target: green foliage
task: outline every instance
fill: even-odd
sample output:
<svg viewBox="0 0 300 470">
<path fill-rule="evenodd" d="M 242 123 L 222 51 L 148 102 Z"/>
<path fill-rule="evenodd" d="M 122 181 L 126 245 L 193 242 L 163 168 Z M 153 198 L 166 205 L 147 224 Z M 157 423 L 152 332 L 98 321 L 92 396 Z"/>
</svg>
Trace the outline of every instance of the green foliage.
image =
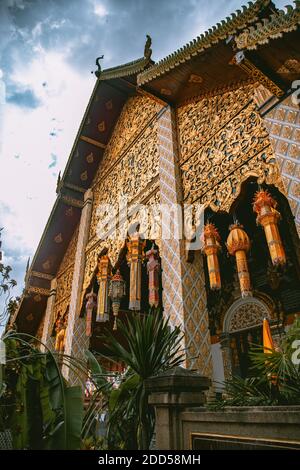
<svg viewBox="0 0 300 470">
<path fill-rule="evenodd" d="M 15 280 L 10 278 L 10 274 L 12 270 L 11 266 L 6 266 L 2 263 L 0 263 L 0 296 L 3 300 L 2 302 L 4 307 L 2 312 L 0 312 L 0 326 L 4 326 L 6 322 L 9 315 L 12 315 L 18 306 L 20 299 L 19 297 L 14 297 L 16 298 L 11 297 L 11 291 L 17 284 Z"/>
<path fill-rule="evenodd" d="M 148 397 L 145 387 L 146 379 L 161 372 L 175 367 L 181 364 L 183 360 L 183 354 L 181 348 L 182 334 L 178 327 L 171 331 L 167 320 L 163 319 L 159 311 L 154 311 L 145 316 L 135 315 L 128 317 L 127 322 L 118 322 L 119 341 L 108 330 L 103 340 L 106 344 L 106 356 L 118 362 L 124 363 L 127 368 L 120 386 L 116 389 L 111 391 L 109 401 L 109 411 L 108 440 L 110 448 L 143 449 L 149 449 L 154 427 L 154 409 L 148 405 Z"/>
<path fill-rule="evenodd" d="M 300 404 L 300 365 L 293 363 L 293 357 L 294 349 L 293 345 L 294 341 L 300 339 L 300 318 L 298 318 L 281 340 L 279 348 L 264 353 L 262 347 L 253 346 L 250 352 L 250 356 L 252 363 L 251 371 L 255 371 L 256 376 L 244 379 L 238 377 L 234 377 L 224 382 L 224 399 L 208 405 L 210 409 L 221 409 L 227 406 L 258 406 L 287 405 L 295 405 Z"/>
<path fill-rule="evenodd" d="M 13 448 L 18 449 L 79 449 L 81 444 L 81 436 L 83 417 L 83 400 L 81 387 L 69 387 L 62 376 L 57 361 L 51 352 L 42 353 L 35 347 L 36 339 L 28 335 L 10 332 L 4 337 L 7 353 L 7 359 L 3 380 L 6 386 L 0 398 L 1 431 L 11 429 L 13 437 Z"/>
<path fill-rule="evenodd" d="M 148 398 L 145 386 L 146 379 L 163 371 L 178 366 L 182 361 L 181 341 L 182 335 L 177 327 L 171 332 L 167 321 L 162 318 L 159 312 L 154 312 L 144 317 L 137 315 L 127 319 L 125 323 L 119 322 L 119 341 L 108 331 L 105 337 L 106 354 L 109 358 L 126 365 L 125 373 L 109 373 L 102 368 L 96 358 L 90 351 L 86 352 L 87 362 L 65 355 L 57 355 L 48 350 L 43 354 L 37 347 L 40 341 L 29 335 L 10 331 L 4 336 L 7 352 L 7 363 L 1 370 L 3 380 L 0 391 L 0 432 L 11 430 L 13 438 L 13 447 L 17 449 L 137 449 L 147 449 L 150 443 L 154 426 L 154 411 L 148 404 Z M 69 386 L 61 374 L 62 363 L 84 384 L 88 375 L 93 385 L 94 391 L 83 409 L 83 386 Z M 98 437 L 99 416 L 107 409 L 109 418 L 106 437 Z M 110 380 L 112 375 L 115 380 L 115 384 Z M 120 384 L 117 388 L 116 381 Z"/>
</svg>

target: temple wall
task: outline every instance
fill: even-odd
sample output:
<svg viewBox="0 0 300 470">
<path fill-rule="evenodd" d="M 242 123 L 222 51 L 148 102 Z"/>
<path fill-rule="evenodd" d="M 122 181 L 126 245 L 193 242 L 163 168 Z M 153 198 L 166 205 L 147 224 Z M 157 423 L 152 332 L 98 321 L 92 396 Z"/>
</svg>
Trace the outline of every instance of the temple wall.
<svg viewBox="0 0 300 470">
<path fill-rule="evenodd" d="M 265 116 L 265 121 L 280 170 L 287 197 L 293 214 L 295 218 L 295 223 L 300 237 L 300 112 L 299 105 L 293 101 L 292 95 L 285 100 L 279 104 Z"/>
</svg>

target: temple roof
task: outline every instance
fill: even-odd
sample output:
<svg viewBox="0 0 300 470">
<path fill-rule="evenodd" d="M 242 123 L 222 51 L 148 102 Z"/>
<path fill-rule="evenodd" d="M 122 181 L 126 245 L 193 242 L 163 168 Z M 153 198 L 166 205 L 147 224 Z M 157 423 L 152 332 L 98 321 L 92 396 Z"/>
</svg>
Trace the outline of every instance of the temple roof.
<svg viewBox="0 0 300 470">
<path fill-rule="evenodd" d="M 258 0 L 255 2 L 249 2 L 248 6 L 243 6 L 229 17 L 214 26 L 190 42 L 161 60 L 145 71 L 141 73 L 138 78 L 138 85 L 142 85 L 158 77 L 163 75 L 175 67 L 188 61 L 194 56 L 202 52 L 206 49 L 235 34 L 256 21 L 261 17 L 263 13 L 268 13 L 267 9 L 273 5 L 270 0 Z"/>
<path fill-rule="evenodd" d="M 274 82 L 273 92 L 278 85 L 277 95 L 285 94 L 299 74 L 300 48 L 300 35 L 299 31 L 300 15 L 300 0 L 295 1 L 293 6 L 288 6 L 283 10 L 278 10 L 270 0 L 258 0 L 249 3 L 248 7 L 243 7 L 198 37 L 170 55 L 149 67 L 138 75 L 138 86 L 173 105 L 179 106 L 191 100 L 224 92 L 231 88 L 240 86 L 244 83 L 257 81 L 259 74 L 261 79 L 265 76 L 265 82 Z M 237 56 L 238 51 L 242 53 Z"/>
</svg>

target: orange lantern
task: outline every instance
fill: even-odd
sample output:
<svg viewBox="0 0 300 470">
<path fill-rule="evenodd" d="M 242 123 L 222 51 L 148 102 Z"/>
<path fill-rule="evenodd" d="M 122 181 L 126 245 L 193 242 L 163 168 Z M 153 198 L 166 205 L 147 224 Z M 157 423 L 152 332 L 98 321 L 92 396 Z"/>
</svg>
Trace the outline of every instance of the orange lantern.
<svg viewBox="0 0 300 470">
<path fill-rule="evenodd" d="M 109 310 L 110 310 L 108 293 L 109 283 L 111 276 L 111 270 L 112 268 L 110 260 L 106 253 L 98 258 L 98 266 L 99 272 L 98 270 L 97 278 L 99 286 L 97 304 L 97 311 L 96 322 L 105 322 L 109 320 Z"/>
<path fill-rule="evenodd" d="M 251 286 L 246 254 L 250 247 L 250 241 L 247 233 L 243 230 L 243 226 L 237 223 L 235 223 L 229 227 L 230 231 L 229 235 L 227 239 L 227 248 L 229 253 L 236 258 L 236 262 L 241 292 L 242 297 L 252 296 L 251 290 Z"/>
<path fill-rule="evenodd" d="M 281 239 L 278 227 L 278 222 L 280 219 L 280 213 L 276 210 L 277 202 L 274 200 L 269 192 L 265 190 L 260 190 L 256 192 L 253 204 L 253 209 L 257 214 L 257 223 L 261 225 L 264 229 L 265 234 L 269 250 L 273 265 L 284 265 L 286 262 L 286 257 L 283 245 Z"/>
<path fill-rule="evenodd" d="M 218 253 L 221 249 L 220 240 L 220 236 L 214 224 L 209 223 L 205 225 L 203 234 L 204 244 L 203 251 L 207 257 L 207 263 L 209 276 L 210 288 L 212 290 L 217 290 L 221 288 L 221 281 L 219 264 L 218 257 Z"/>
</svg>

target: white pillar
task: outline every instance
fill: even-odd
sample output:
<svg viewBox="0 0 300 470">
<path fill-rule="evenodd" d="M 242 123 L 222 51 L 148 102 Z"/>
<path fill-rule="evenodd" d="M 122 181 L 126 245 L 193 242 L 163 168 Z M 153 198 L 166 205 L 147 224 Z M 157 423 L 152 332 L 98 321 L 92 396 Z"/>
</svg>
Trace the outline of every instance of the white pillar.
<svg viewBox="0 0 300 470">
<path fill-rule="evenodd" d="M 86 191 L 84 199 L 84 204 L 81 215 L 76 251 L 73 277 L 67 328 L 65 342 L 65 354 L 85 361 L 85 351 L 89 346 L 89 339 L 85 333 L 85 319 L 79 317 L 80 302 L 82 293 L 85 265 L 85 250 L 88 240 L 92 209 L 92 204 L 93 194 L 91 189 Z M 77 381 L 75 376 L 66 365 L 63 368 L 63 373 L 65 377 L 69 382 L 74 383 Z"/>
<path fill-rule="evenodd" d="M 45 314 L 45 318 L 43 328 L 42 338 L 41 340 L 43 344 L 41 347 L 41 351 L 43 352 L 47 351 L 44 345 L 51 349 L 54 349 L 54 340 L 51 336 L 53 325 L 55 320 L 53 316 L 56 297 L 57 282 L 55 277 L 51 282 L 50 294 L 47 301 L 47 305 Z"/>
<path fill-rule="evenodd" d="M 190 263 L 186 260 L 185 240 L 176 238 L 171 235 L 171 239 L 164 239 L 164 235 L 168 234 L 168 227 L 165 227 L 163 221 L 162 226 L 161 258 L 162 263 L 163 303 L 165 316 L 169 317 L 172 325 L 178 325 L 186 335 L 182 347 L 186 350 L 186 367 L 196 369 L 204 375 L 212 377 L 212 364 L 208 312 L 206 306 L 206 291 L 202 256 L 199 251 L 195 253 L 194 261 Z M 182 183 L 179 169 L 176 118 L 174 110 L 169 107 L 160 115 L 158 123 L 159 168 L 160 176 L 160 192 L 161 204 L 171 207 L 182 202 Z M 175 234 L 180 221 L 173 217 L 173 234 Z"/>
</svg>

